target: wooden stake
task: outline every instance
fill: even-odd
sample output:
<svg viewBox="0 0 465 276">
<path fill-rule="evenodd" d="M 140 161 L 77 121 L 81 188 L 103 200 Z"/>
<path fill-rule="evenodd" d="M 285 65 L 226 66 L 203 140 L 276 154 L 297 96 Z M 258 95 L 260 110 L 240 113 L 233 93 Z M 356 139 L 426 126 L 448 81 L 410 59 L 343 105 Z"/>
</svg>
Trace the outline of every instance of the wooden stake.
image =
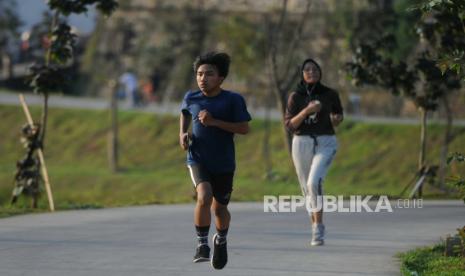
<svg viewBox="0 0 465 276">
<path fill-rule="evenodd" d="M 40 148 L 39 147 L 38 152 L 39 158 L 41 166 L 42 174 L 45 184 L 46 191 L 48 199 L 50 211 L 55 211 L 53 198 L 48 174 L 42 149 Z M 25 99 L 22 93 L 19 94 L 19 99 L 22 105 L 25 114 L 29 124 L 33 127 L 33 121 L 25 100 Z"/>
</svg>

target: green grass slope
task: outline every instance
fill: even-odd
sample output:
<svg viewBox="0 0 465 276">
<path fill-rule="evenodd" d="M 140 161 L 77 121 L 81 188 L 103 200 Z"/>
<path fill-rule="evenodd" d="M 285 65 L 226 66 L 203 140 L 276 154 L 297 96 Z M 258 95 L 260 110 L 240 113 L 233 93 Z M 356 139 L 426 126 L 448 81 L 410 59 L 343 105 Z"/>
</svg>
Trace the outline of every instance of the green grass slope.
<svg viewBox="0 0 465 276">
<path fill-rule="evenodd" d="M 116 174 L 110 173 L 107 163 L 107 134 L 109 127 L 109 116 L 107 111 L 51 109 L 45 146 L 45 155 L 57 208 L 70 208 L 159 203 L 178 203 L 191 201 L 193 192 L 189 176 L 184 164 L 185 154 L 178 145 L 178 119 L 172 116 L 127 112 L 119 112 L 120 134 L 120 164 L 122 171 Z M 417 162 L 419 126 L 384 125 L 344 122 L 338 130 L 339 149 L 324 186 L 326 193 L 348 195 L 384 194 L 396 196 L 413 177 Z M 278 122 L 271 123 L 271 159 L 273 167 L 272 180 L 265 180 L 265 161 L 263 154 L 264 124 L 259 120 L 253 120 L 251 134 L 244 136 L 236 136 L 237 168 L 233 197 L 235 201 L 262 200 L 264 194 L 299 194 L 300 190 L 293 167 L 284 145 L 281 126 Z M 15 163 L 26 153 L 19 141 L 20 129 L 25 122 L 25 118 L 20 107 L 0 105 L 0 206 L 8 206 L 13 185 L 12 181 L 15 170 Z M 428 162 L 438 163 L 443 126 L 429 126 Z M 450 151 L 465 151 L 465 135 L 461 135 L 452 143 Z M 428 187 L 424 190 L 427 196 L 441 196 L 434 188 Z M 40 109 L 34 106 L 31 110 L 34 118 L 39 118 Z M 452 173 L 465 174 L 463 168 L 451 167 Z M 42 208 L 47 205 L 44 194 L 41 203 Z M 27 204 L 22 200 L 19 205 Z"/>
</svg>

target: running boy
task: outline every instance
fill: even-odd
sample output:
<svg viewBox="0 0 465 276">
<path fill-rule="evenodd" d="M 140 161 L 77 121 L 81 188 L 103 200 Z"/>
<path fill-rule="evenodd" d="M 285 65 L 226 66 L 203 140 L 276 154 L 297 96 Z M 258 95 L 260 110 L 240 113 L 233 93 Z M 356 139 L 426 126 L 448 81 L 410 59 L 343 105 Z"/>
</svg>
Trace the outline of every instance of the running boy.
<svg viewBox="0 0 465 276">
<path fill-rule="evenodd" d="M 210 248 L 208 244 L 208 236 L 211 220 L 210 210 L 213 209 L 215 217 L 215 224 L 217 232 L 213 237 L 213 252 L 210 264 L 216 269 L 221 269 L 227 264 L 227 244 L 226 239 L 230 222 L 230 214 L 227 207 L 231 196 L 235 166 L 234 134 L 248 134 L 251 117 L 248 112 L 243 97 L 237 93 L 221 89 L 221 86 L 229 71 L 230 57 L 224 53 L 211 52 L 197 57 L 194 63 L 194 69 L 198 86 L 201 90 L 187 92 L 183 100 L 181 108 L 179 141 L 182 148 L 187 151 L 187 164 L 193 184 L 197 193 L 197 201 L 194 213 L 194 222 L 197 234 L 198 244 L 193 262 L 196 263 L 210 260 Z M 192 132 L 189 132 L 189 127 L 192 120 Z"/>
</svg>

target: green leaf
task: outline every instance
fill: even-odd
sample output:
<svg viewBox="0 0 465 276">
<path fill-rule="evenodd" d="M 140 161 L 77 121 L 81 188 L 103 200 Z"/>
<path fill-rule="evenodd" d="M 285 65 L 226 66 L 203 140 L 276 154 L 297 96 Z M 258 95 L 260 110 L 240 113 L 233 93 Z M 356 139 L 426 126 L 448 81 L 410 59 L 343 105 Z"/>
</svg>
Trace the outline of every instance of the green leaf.
<svg viewBox="0 0 465 276">
<path fill-rule="evenodd" d="M 448 165 L 454 160 L 454 156 L 449 156 L 447 159 L 447 163 Z"/>
</svg>

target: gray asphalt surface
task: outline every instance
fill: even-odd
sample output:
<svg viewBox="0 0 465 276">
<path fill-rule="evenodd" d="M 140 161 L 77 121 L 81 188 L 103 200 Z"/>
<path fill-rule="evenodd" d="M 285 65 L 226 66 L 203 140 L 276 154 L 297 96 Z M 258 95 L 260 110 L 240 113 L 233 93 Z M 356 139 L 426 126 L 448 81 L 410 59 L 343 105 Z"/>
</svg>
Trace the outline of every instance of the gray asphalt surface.
<svg viewBox="0 0 465 276">
<path fill-rule="evenodd" d="M 195 243 L 195 235 L 192 223 L 193 204 L 181 205 L 158 205 L 138 207 L 62 212 L 19 216 L 0 220 L 0 275 L 14 276 L 19 275 L 113 275 L 264 275 L 399 275 L 399 264 L 394 254 L 419 246 L 430 245 L 439 241 L 440 237 L 453 232 L 465 223 L 465 203 L 458 201 L 427 201 L 422 208 L 397 209 L 393 201 L 393 213 L 325 213 L 327 232 L 326 245 L 321 247 L 309 247 L 310 229 L 306 212 L 303 208 L 294 213 L 263 213 L 263 203 L 231 203 L 232 223 L 228 239 L 230 261 L 224 270 L 216 271 L 207 263 L 192 264 Z"/>
<path fill-rule="evenodd" d="M 54 107 L 99 110 L 109 109 L 109 100 L 102 98 L 96 98 L 76 97 L 56 95 L 52 94 L 49 99 L 49 106 Z M 419 125 L 419 119 L 415 118 L 398 118 L 358 115 L 346 114 L 345 117 L 350 120 L 360 122 L 383 124 Z M 147 106 L 135 108 L 127 106 L 124 102 L 120 102 L 118 109 L 149 113 L 179 115 L 179 103 L 163 104 L 152 104 Z M 18 94 L 6 92 L 0 90 L 0 104 L 9 105 L 19 105 Z M 42 98 L 36 94 L 25 94 L 27 105 L 42 105 Z M 267 116 L 265 108 L 248 108 L 253 118 L 263 119 Z M 279 111 L 275 109 L 271 109 L 268 116 L 269 116 L 271 120 L 277 121 L 281 120 L 281 115 Z M 457 119 L 452 122 L 456 126 L 465 126 L 465 120 L 457 120 Z M 427 123 L 445 124 L 444 120 L 429 119 Z"/>
</svg>

